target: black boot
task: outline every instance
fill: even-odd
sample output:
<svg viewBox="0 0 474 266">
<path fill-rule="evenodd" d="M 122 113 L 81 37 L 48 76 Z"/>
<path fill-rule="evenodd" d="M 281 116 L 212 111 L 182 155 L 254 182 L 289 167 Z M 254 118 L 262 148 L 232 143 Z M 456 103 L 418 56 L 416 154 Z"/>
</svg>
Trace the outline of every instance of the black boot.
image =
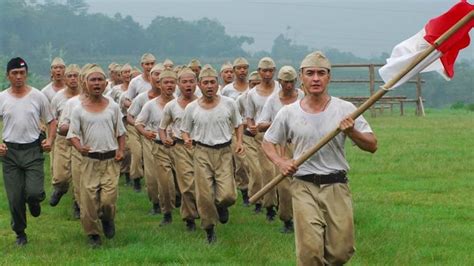
<svg viewBox="0 0 474 266">
<path fill-rule="evenodd" d="M 21 247 L 26 245 L 28 241 L 27 242 L 27 237 L 24 231 L 17 233 L 16 240 L 16 245 Z"/>
<path fill-rule="evenodd" d="M 133 185 L 134 191 L 138 193 L 141 192 L 141 185 L 140 178 L 137 178 L 133 180 Z"/>
<path fill-rule="evenodd" d="M 168 213 L 164 213 L 163 219 L 160 224 L 160 226 L 164 226 L 170 224 L 171 224 L 172 220 L 172 216 L 171 212 L 166 212 Z"/>
<path fill-rule="evenodd" d="M 262 204 L 258 203 L 256 204 L 255 205 L 254 213 L 257 214 L 261 213 L 262 209 Z"/>
<path fill-rule="evenodd" d="M 88 235 L 89 243 L 89 244 L 92 248 L 96 248 L 100 247 L 102 243 L 101 240 L 100 236 L 98 235 Z"/>
<path fill-rule="evenodd" d="M 294 232 L 294 228 L 292 220 L 291 219 L 287 221 L 284 221 L 284 225 L 282 229 L 281 228 L 281 232 L 285 234 L 292 233 Z"/>
<path fill-rule="evenodd" d="M 212 244 L 216 242 L 217 240 L 214 228 L 214 226 L 209 227 L 211 228 L 205 229 L 207 236 L 207 240 L 209 244 Z"/>
<path fill-rule="evenodd" d="M 249 201 L 248 190 L 246 189 L 241 189 L 241 191 L 243 203 L 244 206 L 247 207 L 249 206 Z"/>
<path fill-rule="evenodd" d="M 28 202 L 28 205 L 30 213 L 33 217 L 37 217 L 40 216 L 41 212 L 41 208 L 40 203 L 41 202 L 35 201 L 31 202 Z"/>
<path fill-rule="evenodd" d="M 216 206 L 217 212 L 218 212 L 219 220 L 222 224 L 226 224 L 228 222 L 229 218 L 229 212 L 227 207 L 224 207 Z"/>
<path fill-rule="evenodd" d="M 102 225 L 104 234 L 106 238 L 111 239 L 115 236 L 115 225 L 113 220 L 102 220 Z"/>
<path fill-rule="evenodd" d="M 125 179 L 125 184 L 126 186 L 130 186 L 132 185 L 130 177 L 130 173 L 124 173 Z"/>
<path fill-rule="evenodd" d="M 161 209 L 159 201 L 158 203 L 154 203 L 151 210 L 150 211 L 150 215 L 156 215 L 161 214 Z"/>
<path fill-rule="evenodd" d="M 74 219 L 80 219 L 80 208 L 77 202 L 75 201 L 74 200 L 73 207 L 73 215 Z"/>
<path fill-rule="evenodd" d="M 61 199 L 64 194 L 65 193 L 58 191 L 60 190 L 55 189 L 54 190 L 51 196 L 49 204 L 54 207 L 55 206 L 59 203 Z"/>
<path fill-rule="evenodd" d="M 276 214 L 276 210 L 275 212 L 273 205 L 272 207 L 267 207 L 266 209 L 267 211 L 266 215 L 266 219 L 269 221 L 274 221 Z"/>
<path fill-rule="evenodd" d="M 187 231 L 192 232 L 196 230 L 196 225 L 194 220 L 190 219 L 191 220 L 186 220 L 186 225 Z"/>
</svg>

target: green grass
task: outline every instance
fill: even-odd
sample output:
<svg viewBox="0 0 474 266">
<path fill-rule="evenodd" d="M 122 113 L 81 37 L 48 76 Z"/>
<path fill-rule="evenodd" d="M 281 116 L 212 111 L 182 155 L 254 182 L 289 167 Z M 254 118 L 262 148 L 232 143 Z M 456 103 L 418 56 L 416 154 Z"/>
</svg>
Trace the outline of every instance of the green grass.
<svg viewBox="0 0 474 266">
<path fill-rule="evenodd" d="M 356 235 L 356 254 L 349 264 L 356 265 L 417 265 L 421 264 L 458 265 L 474 263 L 474 193 L 474 113 L 460 110 L 427 110 L 427 117 L 415 117 L 412 110 L 407 110 L 407 116 L 401 117 L 396 112 L 373 118 L 366 115 L 378 137 L 379 150 L 373 155 L 359 151 L 348 143 L 347 154 L 351 167 L 350 177 L 355 211 Z M 241 207 L 240 201 L 230 209 L 231 218 L 227 225 L 217 225 L 218 244 L 211 246 L 205 244 L 203 231 L 199 230 L 193 233 L 185 232 L 183 223 L 179 218 L 179 213 L 175 210 L 173 224 L 164 228 L 159 227 L 161 216 L 154 217 L 147 215 L 150 205 L 144 193 L 137 194 L 121 183 L 116 221 L 118 234 L 114 240 L 105 240 L 102 248 L 93 251 L 89 248 L 79 222 L 71 218 L 71 195 L 66 195 L 57 207 L 51 208 L 45 200 L 42 215 L 38 218 L 28 217 L 28 230 L 29 244 L 24 248 L 14 247 L 14 233 L 10 230 L 8 206 L 4 190 L 0 190 L 0 264 L 164 264 L 277 265 L 295 265 L 294 236 L 279 233 L 281 222 L 267 223 L 262 215 L 253 215 L 250 208 Z M 48 198 L 51 190 L 49 175 L 46 182 Z"/>
</svg>

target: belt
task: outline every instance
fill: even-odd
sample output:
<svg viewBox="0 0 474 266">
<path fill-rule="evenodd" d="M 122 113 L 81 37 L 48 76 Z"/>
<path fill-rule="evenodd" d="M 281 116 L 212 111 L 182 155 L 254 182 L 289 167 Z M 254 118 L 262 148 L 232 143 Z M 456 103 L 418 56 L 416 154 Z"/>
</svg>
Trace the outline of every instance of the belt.
<svg viewBox="0 0 474 266">
<path fill-rule="evenodd" d="M 221 144 L 214 145 L 210 145 L 206 144 L 196 141 L 197 145 L 199 145 L 205 147 L 214 149 L 218 149 L 226 147 L 231 145 L 231 141 L 226 142 Z"/>
<path fill-rule="evenodd" d="M 174 139 L 175 143 L 183 144 L 184 146 L 184 140 L 180 139 L 175 139 L 175 141 Z M 193 139 L 192 141 L 192 145 L 195 146 L 196 144 L 196 143 Z"/>
<path fill-rule="evenodd" d="M 26 150 L 35 147 L 41 147 L 41 142 L 39 138 L 38 139 L 30 143 L 24 143 L 26 144 L 8 142 L 4 142 L 8 148 L 10 148 L 18 150 Z"/>
<path fill-rule="evenodd" d="M 254 135 L 250 132 L 246 130 L 244 130 L 243 133 L 245 135 L 253 138 L 254 137 L 256 136 Z"/>
<path fill-rule="evenodd" d="M 317 185 L 329 184 L 340 183 L 347 183 L 348 180 L 346 176 L 346 172 L 344 171 L 338 171 L 338 172 L 325 175 L 309 174 L 310 175 L 296 176 L 293 177 L 304 181 L 313 183 Z"/>
<path fill-rule="evenodd" d="M 86 156 L 93 159 L 97 159 L 103 161 L 101 160 L 106 160 L 111 159 L 115 157 L 116 151 L 114 150 L 106 152 L 100 153 L 102 152 L 89 152 Z"/>
</svg>

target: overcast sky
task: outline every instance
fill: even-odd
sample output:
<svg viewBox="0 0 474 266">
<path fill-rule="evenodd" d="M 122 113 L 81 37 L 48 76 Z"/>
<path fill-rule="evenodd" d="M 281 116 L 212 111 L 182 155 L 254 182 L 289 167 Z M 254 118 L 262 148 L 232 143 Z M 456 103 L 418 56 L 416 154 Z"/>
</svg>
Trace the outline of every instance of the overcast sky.
<svg viewBox="0 0 474 266">
<path fill-rule="evenodd" d="M 270 51 L 273 41 L 281 32 L 298 44 L 302 44 L 314 48 L 334 47 L 344 51 L 348 51 L 362 57 L 376 56 L 383 52 L 390 52 L 394 45 L 413 35 L 421 29 L 429 19 L 437 16 L 446 11 L 458 1 L 454 0 L 396 0 L 382 1 L 376 0 L 302 1 L 262 0 L 258 1 L 246 0 L 195 1 L 187 0 L 86 0 L 90 7 L 89 13 L 103 13 L 111 16 L 118 12 L 124 15 L 130 15 L 138 22 L 146 27 L 155 16 L 180 17 L 186 20 L 195 20 L 205 17 L 216 19 L 224 25 L 228 34 L 252 36 L 255 40 L 255 44 L 244 48 L 250 51 L 265 50 Z M 461 56 L 465 58 L 474 59 L 474 50 L 472 43 L 470 48 L 462 51 Z"/>
</svg>

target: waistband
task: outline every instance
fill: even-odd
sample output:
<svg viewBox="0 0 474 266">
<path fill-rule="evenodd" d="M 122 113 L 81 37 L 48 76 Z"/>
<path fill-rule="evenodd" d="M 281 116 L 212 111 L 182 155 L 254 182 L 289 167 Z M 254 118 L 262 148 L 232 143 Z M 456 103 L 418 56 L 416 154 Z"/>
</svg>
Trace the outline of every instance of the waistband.
<svg viewBox="0 0 474 266">
<path fill-rule="evenodd" d="M 24 150 L 29 149 L 35 147 L 41 147 L 41 141 L 39 137 L 38 139 L 30 143 L 26 143 L 22 144 L 20 143 L 4 142 L 8 148 L 19 150 Z"/>
<path fill-rule="evenodd" d="M 164 143 L 160 140 L 155 139 L 154 141 L 155 143 L 160 145 L 164 145 Z M 177 143 L 176 142 L 175 140 L 171 146 L 173 146 Z"/>
<path fill-rule="evenodd" d="M 175 141 L 174 139 L 175 143 L 183 144 L 184 146 L 184 140 L 180 139 L 175 139 Z M 196 144 L 196 143 L 193 139 L 192 141 L 192 145 L 195 146 Z"/>
<path fill-rule="evenodd" d="M 294 176 L 294 179 L 295 178 L 318 185 L 328 184 L 341 183 L 347 183 L 348 181 L 345 171 L 339 171 L 337 172 L 325 175 L 310 174 L 308 175 L 298 176 Z"/>
<path fill-rule="evenodd" d="M 115 157 L 116 151 L 114 150 L 106 152 L 90 152 L 86 155 L 84 156 L 94 159 L 101 160 L 106 160 L 111 159 Z"/>
<path fill-rule="evenodd" d="M 231 141 L 226 142 L 221 144 L 213 145 L 209 145 L 196 141 L 196 143 L 197 145 L 205 147 L 214 149 L 218 149 L 230 146 L 231 145 Z"/>
</svg>

